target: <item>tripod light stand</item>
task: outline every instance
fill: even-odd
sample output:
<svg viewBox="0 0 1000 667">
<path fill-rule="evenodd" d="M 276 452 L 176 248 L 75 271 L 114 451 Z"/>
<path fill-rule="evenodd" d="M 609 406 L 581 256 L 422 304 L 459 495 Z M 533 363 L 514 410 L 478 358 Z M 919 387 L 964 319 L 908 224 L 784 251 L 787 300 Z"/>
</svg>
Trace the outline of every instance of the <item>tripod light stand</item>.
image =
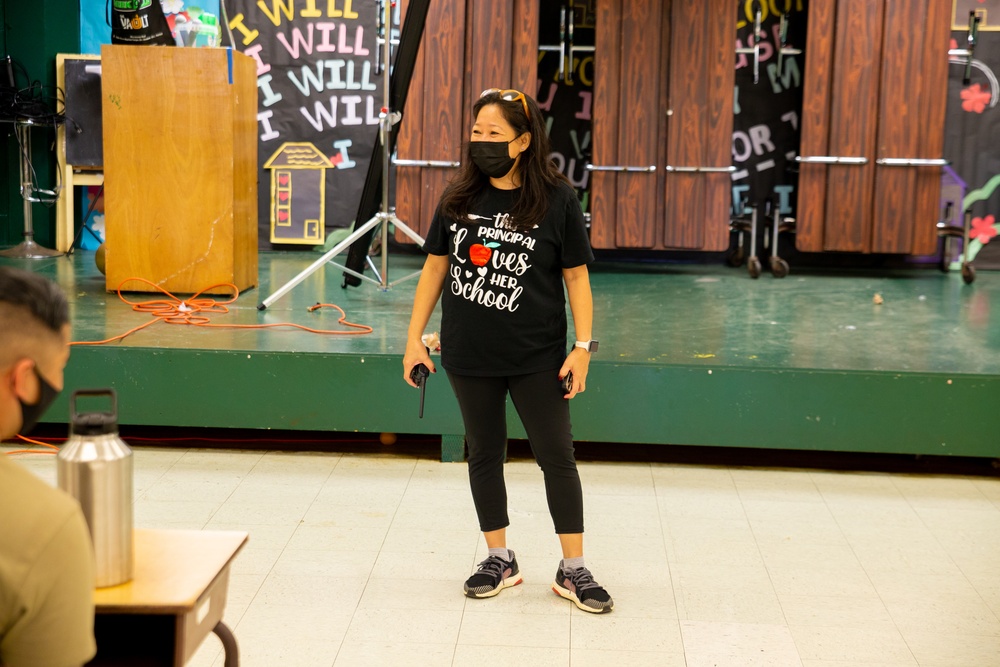
<svg viewBox="0 0 1000 667">
<path fill-rule="evenodd" d="M 389 206 L 389 182 L 393 132 L 393 128 L 401 119 L 401 112 L 392 110 L 391 106 L 392 98 L 390 70 L 392 40 L 390 36 L 392 3 L 387 0 L 382 0 L 382 36 L 380 40 L 382 49 L 383 85 L 383 105 L 379 117 L 379 131 L 376 151 L 381 159 L 381 208 L 370 219 L 353 231 L 350 235 L 265 299 L 258 306 L 258 310 L 264 310 L 316 271 L 328 264 L 332 264 L 355 278 L 368 281 L 378 286 L 381 291 L 387 291 L 394 286 L 419 275 L 420 270 L 394 281 L 388 281 L 388 240 L 390 223 L 417 243 L 423 245 L 424 239 L 395 215 L 395 208 Z M 381 272 L 377 269 L 369 256 L 367 262 L 379 280 L 368 277 L 360 272 L 332 261 L 334 257 L 353 245 L 360 239 L 366 239 L 373 230 L 380 227 L 381 237 Z M 416 10 L 419 29 L 421 33 L 427 8 L 425 3 L 411 3 L 407 20 L 408 24 Z M 397 54 L 397 65 L 395 69 L 398 73 L 403 51 L 401 47 Z M 408 85 L 408 77 L 404 85 Z"/>
</svg>

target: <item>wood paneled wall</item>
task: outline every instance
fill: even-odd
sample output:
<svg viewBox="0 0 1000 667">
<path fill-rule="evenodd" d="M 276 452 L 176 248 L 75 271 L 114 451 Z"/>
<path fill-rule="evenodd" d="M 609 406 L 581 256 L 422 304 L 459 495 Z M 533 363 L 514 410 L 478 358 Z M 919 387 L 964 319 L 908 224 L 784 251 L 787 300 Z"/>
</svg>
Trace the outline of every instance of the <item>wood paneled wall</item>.
<svg viewBox="0 0 1000 667">
<path fill-rule="evenodd" d="M 464 144 L 471 132 L 471 108 L 480 92 L 490 87 L 516 88 L 533 95 L 536 87 L 538 42 L 539 0 L 506 0 L 495 2 L 477 2 L 473 0 L 435 0 L 430 3 L 425 28 L 398 142 L 397 158 L 413 160 L 462 161 Z M 447 183 L 455 174 L 455 169 L 436 167 L 396 167 L 396 214 L 421 235 L 426 235 L 439 199 Z M 397 233 L 396 241 L 410 242 L 409 238 Z"/>
<path fill-rule="evenodd" d="M 613 26 L 620 26 L 622 21 L 622 2 L 614 0 L 597 0 L 595 43 L 595 54 L 601 54 L 600 70 L 595 62 L 592 133 L 592 163 L 598 165 L 612 165 L 621 164 L 619 154 L 620 101 L 621 96 L 620 57 L 622 46 L 622 33 L 620 29 L 609 29 Z M 590 176 L 591 242 L 595 248 L 617 248 L 618 176 L 613 172 L 594 171 Z"/>
<path fill-rule="evenodd" d="M 735 47 L 736 19 L 732 3 L 725 0 L 707 0 L 703 3 L 678 2 L 673 5 L 672 40 L 667 74 L 670 84 L 668 108 L 667 164 L 677 167 L 701 167 L 726 168 L 732 164 L 733 94 L 735 75 Z M 666 212 L 664 222 L 663 247 L 719 251 L 729 246 L 729 213 L 731 206 L 731 179 L 728 173 L 713 172 L 697 173 L 671 172 L 666 175 Z"/>
<path fill-rule="evenodd" d="M 810 3 L 800 155 L 867 158 L 865 165 L 802 164 L 800 170 L 796 245 L 800 250 L 925 254 L 935 251 L 941 168 L 881 166 L 876 161 L 883 158 L 940 158 L 943 151 L 943 131 L 947 86 L 947 59 L 950 0 L 832 0 Z"/>
<path fill-rule="evenodd" d="M 698 3 L 657 0 L 598 0 L 594 95 L 593 164 L 600 166 L 654 167 L 654 171 L 593 172 L 591 179 L 591 240 L 595 248 L 609 248 L 722 250 L 729 245 L 730 176 L 726 173 L 666 173 L 665 166 L 727 168 L 731 163 L 735 61 L 736 12 L 730 0 L 708 0 Z"/>
<path fill-rule="evenodd" d="M 878 158 L 939 158 L 943 155 L 948 63 L 946 50 L 950 39 L 950 3 L 944 1 L 920 2 L 901 2 L 889 0 L 886 4 L 883 34 L 883 59 L 881 80 L 877 152 Z M 872 252 L 930 254 L 935 252 L 937 244 L 936 223 L 940 216 L 940 169 L 924 167 L 896 167 L 876 165 L 874 217 Z"/>
<path fill-rule="evenodd" d="M 942 153 L 947 66 L 949 0 L 817 0 L 809 5 L 800 155 L 866 157 L 865 165 L 800 165 L 797 247 L 807 251 L 926 253 L 934 251 L 940 170 L 933 168 L 876 166 L 880 157 L 937 158 Z M 596 0 L 597 17 L 591 163 L 600 166 L 656 167 L 653 172 L 591 172 L 591 241 L 595 248 L 724 250 L 728 245 L 732 179 L 726 172 L 666 172 L 664 167 L 728 167 L 731 163 L 736 16 L 731 0 L 706 0 L 700 3 L 665 0 Z M 458 161 L 471 127 L 471 107 L 479 90 L 500 86 L 536 93 L 539 0 L 435 0 L 431 6 L 399 142 L 398 158 Z M 436 203 L 454 169 L 402 167 L 397 169 L 397 210 L 402 220 L 426 234 Z"/>
</svg>

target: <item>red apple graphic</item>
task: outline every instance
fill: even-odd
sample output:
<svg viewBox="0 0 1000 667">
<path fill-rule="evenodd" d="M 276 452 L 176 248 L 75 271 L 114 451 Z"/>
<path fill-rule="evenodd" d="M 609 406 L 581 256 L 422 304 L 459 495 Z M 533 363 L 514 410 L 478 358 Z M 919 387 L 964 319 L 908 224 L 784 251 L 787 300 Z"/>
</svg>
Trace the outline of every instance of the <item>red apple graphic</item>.
<svg viewBox="0 0 1000 667">
<path fill-rule="evenodd" d="M 485 266 L 492 255 L 493 248 L 498 248 L 501 244 L 493 242 L 486 243 L 484 239 L 482 244 L 473 244 L 469 251 L 470 259 L 475 266 Z"/>
</svg>

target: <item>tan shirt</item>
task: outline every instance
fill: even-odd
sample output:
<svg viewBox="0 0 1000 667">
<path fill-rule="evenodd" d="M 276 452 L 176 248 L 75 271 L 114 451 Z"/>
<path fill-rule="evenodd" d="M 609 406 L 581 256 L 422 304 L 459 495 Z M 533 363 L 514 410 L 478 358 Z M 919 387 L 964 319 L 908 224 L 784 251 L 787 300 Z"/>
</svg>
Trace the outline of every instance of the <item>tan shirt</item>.
<svg viewBox="0 0 1000 667">
<path fill-rule="evenodd" d="M 5 455 L 0 453 L 0 667 L 65 667 L 81 665 L 95 656 L 93 591 L 95 582 L 93 550 L 87 526 L 79 505 L 71 496 L 49 485 Z"/>
</svg>

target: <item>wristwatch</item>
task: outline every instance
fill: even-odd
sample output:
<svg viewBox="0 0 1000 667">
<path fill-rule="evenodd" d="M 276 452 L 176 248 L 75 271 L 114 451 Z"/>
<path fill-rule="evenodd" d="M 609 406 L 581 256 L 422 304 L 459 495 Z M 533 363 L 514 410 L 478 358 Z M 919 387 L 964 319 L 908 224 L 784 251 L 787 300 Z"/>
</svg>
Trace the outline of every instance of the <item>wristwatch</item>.
<svg viewBox="0 0 1000 667">
<path fill-rule="evenodd" d="M 597 340 L 581 341 L 575 341 L 574 347 L 583 349 L 591 353 L 598 351 L 599 342 Z"/>
</svg>

